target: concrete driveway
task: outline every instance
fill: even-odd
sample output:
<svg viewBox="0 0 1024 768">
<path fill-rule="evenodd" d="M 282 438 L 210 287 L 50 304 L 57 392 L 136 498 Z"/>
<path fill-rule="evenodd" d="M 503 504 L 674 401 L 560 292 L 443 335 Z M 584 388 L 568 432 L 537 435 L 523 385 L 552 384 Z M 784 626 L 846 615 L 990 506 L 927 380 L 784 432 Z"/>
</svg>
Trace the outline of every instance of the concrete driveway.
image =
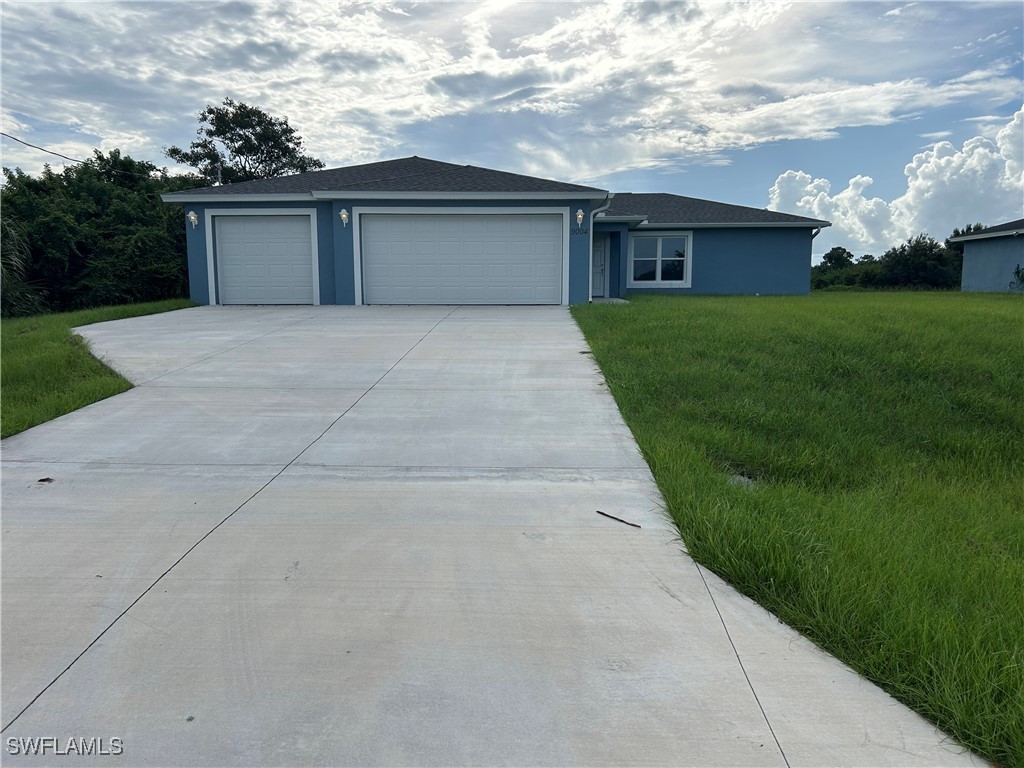
<svg viewBox="0 0 1024 768">
<path fill-rule="evenodd" d="M 201 308 L 82 328 L 95 351 L 141 386 L 4 441 L 2 485 L 2 708 L 5 764 L 157 765 L 971 765 L 976 761 L 929 724 L 807 642 L 689 559 L 662 514 L 659 493 L 569 314 L 564 308 L 375 307 Z M 64 752 L 70 739 L 121 739 L 121 756 L 12 756 L 28 738 L 53 737 Z M 597 514 L 597 509 L 642 526 L 635 528 Z"/>
</svg>

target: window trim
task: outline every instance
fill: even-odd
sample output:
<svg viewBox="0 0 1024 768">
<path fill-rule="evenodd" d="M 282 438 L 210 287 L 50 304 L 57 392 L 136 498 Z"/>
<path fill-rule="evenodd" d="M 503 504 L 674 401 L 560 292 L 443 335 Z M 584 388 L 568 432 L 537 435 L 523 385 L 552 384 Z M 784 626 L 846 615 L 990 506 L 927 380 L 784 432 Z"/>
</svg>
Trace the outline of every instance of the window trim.
<svg viewBox="0 0 1024 768">
<path fill-rule="evenodd" d="M 656 231 L 646 231 L 629 234 L 627 269 L 627 288 L 687 288 L 691 287 L 692 267 L 693 231 L 674 231 L 670 230 Z M 656 275 L 660 275 L 661 263 L 663 259 L 662 252 L 662 245 L 663 239 L 673 237 L 686 237 L 686 247 L 684 259 L 684 280 L 668 281 L 658 279 L 651 281 L 637 281 L 633 280 L 634 270 L 634 251 L 636 239 L 645 238 L 657 239 L 657 262 Z"/>
</svg>

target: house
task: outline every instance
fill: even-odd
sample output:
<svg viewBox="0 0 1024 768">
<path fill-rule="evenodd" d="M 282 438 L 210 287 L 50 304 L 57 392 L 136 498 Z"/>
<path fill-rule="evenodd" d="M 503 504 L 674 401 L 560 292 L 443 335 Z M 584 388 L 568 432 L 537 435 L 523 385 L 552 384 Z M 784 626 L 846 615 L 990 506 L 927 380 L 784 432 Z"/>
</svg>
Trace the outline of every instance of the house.
<svg viewBox="0 0 1024 768">
<path fill-rule="evenodd" d="M 964 250 L 961 290 L 967 292 L 1004 292 L 1024 288 L 1019 282 L 1020 270 L 1024 268 L 1024 219 L 1020 219 L 949 239 L 951 242 L 963 242 Z"/>
<path fill-rule="evenodd" d="M 667 194 L 612 194 L 602 189 L 475 167 L 412 157 L 369 164 L 164 194 L 163 201 L 185 205 L 190 294 L 194 302 L 209 304 L 573 304 L 640 291 L 705 294 L 803 294 L 808 293 L 812 238 L 830 222 Z"/>
</svg>

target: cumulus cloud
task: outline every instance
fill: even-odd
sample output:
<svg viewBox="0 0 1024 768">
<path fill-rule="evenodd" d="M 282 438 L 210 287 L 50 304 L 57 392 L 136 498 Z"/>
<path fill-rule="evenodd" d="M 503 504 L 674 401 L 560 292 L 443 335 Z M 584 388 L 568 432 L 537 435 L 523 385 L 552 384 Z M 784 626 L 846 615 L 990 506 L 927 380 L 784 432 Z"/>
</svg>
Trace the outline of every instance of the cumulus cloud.
<svg viewBox="0 0 1024 768">
<path fill-rule="evenodd" d="M 968 139 L 959 149 L 947 141 L 941 141 L 919 153 L 905 166 L 906 190 L 890 202 L 870 195 L 871 177 L 859 175 L 849 180 L 846 187 L 833 194 L 831 181 L 815 177 L 801 170 L 789 170 L 779 176 L 769 191 L 770 208 L 829 220 L 834 224 L 815 245 L 822 253 L 833 245 L 841 245 L 859 253 L 869 252 L 877 254 L 922 231 L 940 239 L 946 237 L 955 227 L 978 221 L 992 225 L 1024 216 L 1024 107 L 999 130 L 994 140 L 979 136 Z"/>
</svg>

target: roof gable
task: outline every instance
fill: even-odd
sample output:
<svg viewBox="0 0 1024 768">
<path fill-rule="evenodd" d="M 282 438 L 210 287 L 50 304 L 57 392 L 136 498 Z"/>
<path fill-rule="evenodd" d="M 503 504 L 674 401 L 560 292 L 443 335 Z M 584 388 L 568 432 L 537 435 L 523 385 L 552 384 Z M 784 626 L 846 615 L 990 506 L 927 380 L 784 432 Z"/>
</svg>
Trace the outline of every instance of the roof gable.
<svg viewBox="0 0 1024 768">
<path fill-rule="evenodd" d="M 729 204 L 665 193 L 622 193 L 615 195 L 608 210 L 604 214 L 604 218 L 623 217 L 644 217 L 649 225 L 719 225 L 723 224 L 768 225 L 781 225 L 817 227 L 829 226 L 830 222 L 773 211 Z"/>
</svg>

